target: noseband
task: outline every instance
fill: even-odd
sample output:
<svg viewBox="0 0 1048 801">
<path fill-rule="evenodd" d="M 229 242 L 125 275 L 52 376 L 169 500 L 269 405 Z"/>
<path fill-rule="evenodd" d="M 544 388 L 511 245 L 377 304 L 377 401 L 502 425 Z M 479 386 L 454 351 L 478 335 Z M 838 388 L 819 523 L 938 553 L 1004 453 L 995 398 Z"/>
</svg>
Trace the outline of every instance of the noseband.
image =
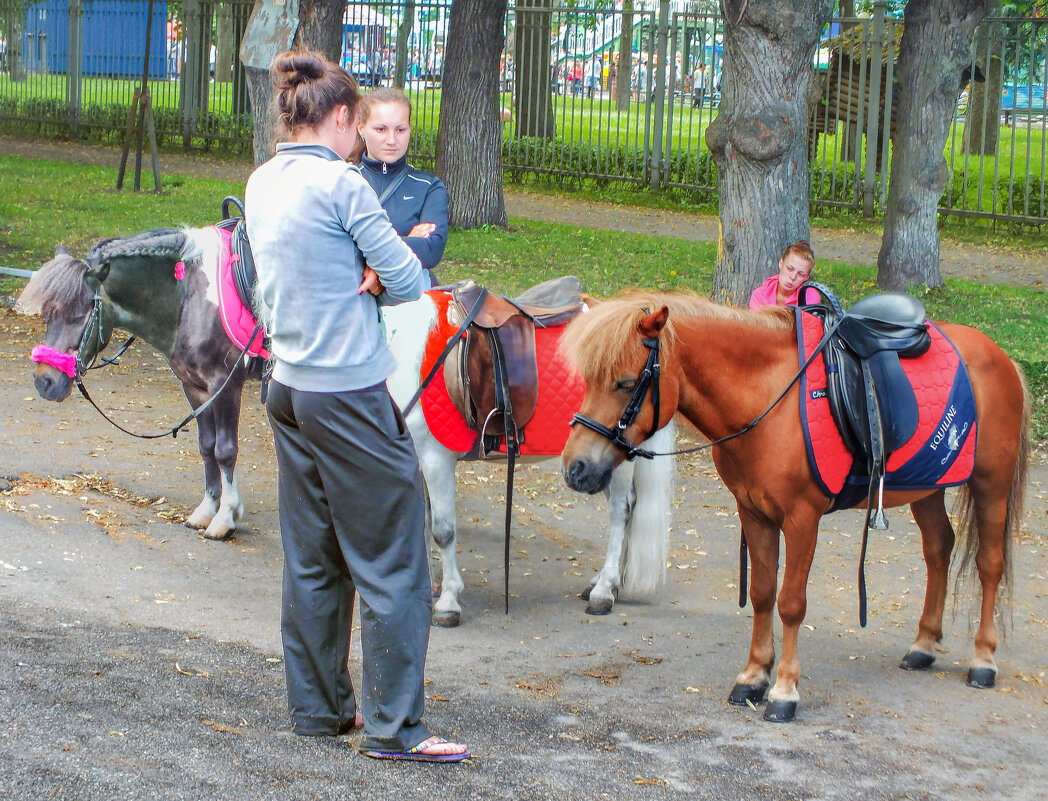
<svg viewBox="0 0 1048 801">
<path fill-rule="evenodd" d="M 101 296 L 96 292 L 92 310 L 86 323 L 75 355 L 64 353 L 44 344 L 38 345 L 33 348 L 31 355 L 32 360 L 37 363 L 45 363 L 57 369 L 73 379 L 80 379 L 91 366 L 83 363 L 82 354 L 91 337 L 92 326 L 94 326 L 94 334 L 97 338 L 98 347 L 95 352 L 95 358 L 106 344 L 103 338 L 101 321 Z M 111 359 L 105 362 L 110 363 Z"/>
<path fill-rule="evenodd" d="M 649 354 L 645 365 L 637 380 L 633 394 L 614 430 L 580 413 L 575 413 L 570 425 L 580 424 L 605 437 L 614 445 L 624 450 L 628 461 L 632 461 L 639 456 L 650 460 L 657 454 L 638 447 L 629 442 L 623 435 L 626 429 L 634 423 L 642 407 L 650 386 L 654 414 L 651 427 L 645 439 L 651 438 L 657 432 L 660 416 L 660 402 L 659 379 L 660 374 L 659 353 L 659 339 L 655 337 L 642 339 L 642 343 L 649 348 Z"/>
</svg>

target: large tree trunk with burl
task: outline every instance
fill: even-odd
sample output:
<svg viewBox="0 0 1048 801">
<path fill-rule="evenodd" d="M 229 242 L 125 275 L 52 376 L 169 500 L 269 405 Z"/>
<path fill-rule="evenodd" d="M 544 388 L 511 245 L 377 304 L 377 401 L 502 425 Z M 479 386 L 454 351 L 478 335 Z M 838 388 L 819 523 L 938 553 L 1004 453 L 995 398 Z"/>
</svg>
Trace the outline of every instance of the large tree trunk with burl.
<svg viewBox="0 0 1048 801">
<path fill-rule="evenodd" d="M 274 88 L 269 78 L 268 63 L 289 45 L 294 48 L 319 51 L 336 63 L 340 61 L 342 41 L 342 21 L 346 0 L 301 0 L 296 17 L 276 19 L 275 15 L 287 8 L 287 4 L 262 8 L 266 4 L 257 0 L 241 49 L 241 56 L 244 62 L 254 126 L 253 144 L 255 165 L 261 164 L 270 158 L 275 150 L 276 118 L 274 107 Z M 245 51 L 260 11 L 266 11 L 263 36 L 256 35 L 249 55 Z"/>
<path fill-rule="evenodd" d="M 498 66 L 504 38 L 503 22 L 507 6 L 506 0 L 454 0 L 446 42 L 440 117 L 436 151 L 436 171 L 447 187 L 449 200 L 449 220 L 452 225 L 471 228 L 486 224 L 505 226 L 507 222 L 502 185 L 502 129 L 498 85 Z"/>
<path fill-rule="evenodd" d="M 832 11 L 832 0 L 774 0 L 758 3 L 724 0 L 724 56 L 719 117 L 706 130 L 706 142 L 715 159 L 719 202 L 720 238 L 712 294 L 716 301 L 745 306 L 752 289 L 777 270 L 779 256 L 786 245 L 809 236 L 807 130 L 814 52 L 821 32 Z"/>
<path fill-rule="evenodd" d="M 878 259 L 878 284 L 885 289 L 902 290 L 921 285 L 935 287 L 943 284 L 939 258 L 938 203 L 950 175 L 943 153 L 948 130 L 960 89 L 962 72 L 971 60 L 970 46 L 975 28 L 995 4 L 992 0 L 912 0 L 906 5 L 898 69 L 898 115 L 882 244 Z"/>
</svg>

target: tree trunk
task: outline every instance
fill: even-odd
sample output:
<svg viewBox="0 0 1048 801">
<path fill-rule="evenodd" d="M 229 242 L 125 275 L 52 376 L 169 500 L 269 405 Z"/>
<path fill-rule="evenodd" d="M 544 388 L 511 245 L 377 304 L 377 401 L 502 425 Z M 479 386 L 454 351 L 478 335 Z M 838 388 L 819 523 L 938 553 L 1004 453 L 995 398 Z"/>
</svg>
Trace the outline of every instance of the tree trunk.
<svg viewBox="0 0 1048 801">
<path fill-rule="evenodd" d="M 219 3 L 216 8 L 216 30 L 215 39 L 216 53 L 214 78 L 216 83 L 223 83 L 232 81 L 236 43 L 233 39 L 233 9 L 228 3 Z"/>
<path fill-rule="evenodd" d="M 408 51 L 408 44 L 415 20 L 416 12 L 416 0 L 405 0 L 402 19 L 397 29 L 396 48 L 396 59 L 394 79 L 394 85 L 398 88 L 403 90 L 406 84 L 410 55 Z"/>
<path fill-rule="evenodd" d="M 23 8 L 20 4 L 11 8 L 7 21 L 7 69 L 12 81 L 18 83 L 26 82 L 27 72 L 24 61 L 23 44 L 23 25 L 22 18 Z"/>
<path fill-rule="evenodd" d="M 939 258 L 938 203 L 950 175 L 943 153 L 960 86 L 962 70 L 970 61 L 970 48 L 975 27 L 990 11 L 994 0 L 911 0 L 906 7 L 898 67 L 898 115 L 882 244 L 878 259 L 878 284 L 885 289 L 904 291 L 916 285 L 935 287 L 943 285 Z"/>
<path fill-rule="evenodd" d="M 299 27 L 293 47 L 319 51 L 336 64 L 340 63 L 343 32 L 343 17 L 346 5 L 345 0 L 301 0 L 299 15 Z"/>
<path fill-rule="evenodd" d="M 631 99 L 631 78 L 633 65 L 632 52 L 633 26 L 633 0 L 623 0 L 621 32 L 619 47 L 619 57 L 616 75 L 616 111 L 625 112 L 629 110 Z"/>
<path fill-rule="evenodd" d="M 556 133 L 551 84 L 551 14 L 552 0 L 535 0 L 530 2 L 528 10 L 518 9 L 516 13 L 516 27 L 514 43 L 514 55 L 516 84 L 515 105 L 516 129 L 518 137 L 534 137 L 552 140 Z"/>
<path fill-rule="evenodd" d="M 972 81 L 965 119 L 964 148 L 968 154 L 993 156 L 997 151 L 999 141 L 1004 71 L 1001 58 L 994 54 L 982 68 L 986 80 L 981 82 Z"/>
<path fill-rule="evenodd" d="M 269 78 L 268 65 L 275 56 L 287 48 L 287 39 L 293 36 L 292 47 L 319 51 L 337 64 L 341 56 L 342 38 L 342 21 L 346 0 L 301 0 L 296 19 L 276 18 L 270 8 L 264 23 L 253 31 L 252 27 L 263 4 L 256 0 L 254 14 L 241 48 L 241 57 L 244 62 L 254 126 L 253 148 L 255 164 L 259 165 L 269 159 L 275 151 L 276 117 L 274 106 L 274 88 Z M 281 3 L 280 8 L 286 8 L 286 4 Z"/>
<path fill-rule="evenodd" d="M 507 222 L 502 186 L 502 128 L 498 84 L 498 66 L 504 38 L 504 21 L 508 0 L 454 0 L 446 40 L 440 117 L 436 150 L 436 172 L 446 184 L 449 198 L 449 220 L 452 225 L 471 228 L 486 224 L 505 226 Z"/>
<path fill-rule="evenodd" d="M 784 246 L 809 236 L 808 201 L 809 182 L 807 138 L 809 95 L 814 89 L 812 62 L 817 41 L 833 9 L 833 0 L 767 0 L 758 4 L 739 0 L 722 0 L 725 28 L 719 117 L 709 125 L 704 136 L 716 163 L 721 232 L 712 295 L 718 301 L 744 306 L 752 289 L 774 272 Z"/>
<path fill-rule="evenodd" d="M 1002 105 L 1001 101 L 1004 77 L 1003 63 L 1000 54 L 1002 46 L 1002 33 L 1000 24 L 980 27 L 981 34 L 976 39 L 974 64 L 982 73 L 983 80 L 977 80 L 978 75 L 970 77 L 970 89 L 965 119 L 964 146 L 965 152 L 977 155 L 995 155 L 998 146 Z"/>
</svg>

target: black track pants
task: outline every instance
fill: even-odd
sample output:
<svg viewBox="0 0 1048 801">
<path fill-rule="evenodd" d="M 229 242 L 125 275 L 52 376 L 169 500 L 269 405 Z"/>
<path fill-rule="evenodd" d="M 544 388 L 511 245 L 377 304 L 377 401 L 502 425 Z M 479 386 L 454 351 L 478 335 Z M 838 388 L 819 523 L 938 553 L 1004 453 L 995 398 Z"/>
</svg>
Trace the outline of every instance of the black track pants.
<svg viewBox="0 0 1048 801">
<path fill-rule="evenodd" d="M 279 516 L 284 555 L 282 628 L 289 709 L 296 734 L 337 735 L 351 727 L 357 704 L 347 665 L 354 592 L 359 593 L 363 671 L 360 704 L 366 726 L 362 747 L 401 750 L 415 746 L 430 735 L 421 722 L 424 705 L 424 667 L 430 627 L 431 590 L 424 530 L 424 501 L 422 481 L 412 440 L 384 385 L 353 392 L 321 393 L 296 391 L 273 381 L 266 406 L 274 434 L 278 466 Z"/>
</svg>

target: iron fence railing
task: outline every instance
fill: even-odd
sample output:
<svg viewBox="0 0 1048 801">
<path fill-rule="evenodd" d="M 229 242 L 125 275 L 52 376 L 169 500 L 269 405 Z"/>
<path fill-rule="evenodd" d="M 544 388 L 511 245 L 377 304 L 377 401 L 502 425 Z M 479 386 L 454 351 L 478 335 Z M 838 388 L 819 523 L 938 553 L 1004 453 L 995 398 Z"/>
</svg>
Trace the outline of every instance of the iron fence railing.
<svg viewBox="0 0 1048 801">
<path fill-rule="evenodd" d="M 717 176 L 703 133 L 718 113 L 724 25 L 718 13 L 697 12 L 684 0 L 625 0 L 623 9 L 563 5 L 562 0 L 518 0 L 510 3 L 499 80 L 504 126 L 503 163 L 508 179 L 620 182 L 713 195 Z M 178 0 L 0 0 L 0 123 L 25 129 L 87 131 L 122 138 L 135 90 L 147 79 L 158 139 L 188 147 L 251 146 L 252 116 L 238 49 L 254 0 Z M 950 177 L 939 208 L 943 214 L 1048 223 L 1045 186 L 1048 131 L 1045 91 L 1048 86 L 1048 19 L 989 19 L 978 28 L 968 67 L 958 78 L 958 103 L 944 150 Z M 815 95 L 808 132 L 811 204 L 875 214 L 886 204 L 898 94 L 896 62 L 903 24 L 877 3 L 872 17 L 832 19 L 813 60 Z M 431 165 L 435 151 L 450 0 L 398 1 L 347 4 L 343 22 L 342 64 L 363 86 L 400 85 L 414 103 L 412 159 Z"/>
</svg>

